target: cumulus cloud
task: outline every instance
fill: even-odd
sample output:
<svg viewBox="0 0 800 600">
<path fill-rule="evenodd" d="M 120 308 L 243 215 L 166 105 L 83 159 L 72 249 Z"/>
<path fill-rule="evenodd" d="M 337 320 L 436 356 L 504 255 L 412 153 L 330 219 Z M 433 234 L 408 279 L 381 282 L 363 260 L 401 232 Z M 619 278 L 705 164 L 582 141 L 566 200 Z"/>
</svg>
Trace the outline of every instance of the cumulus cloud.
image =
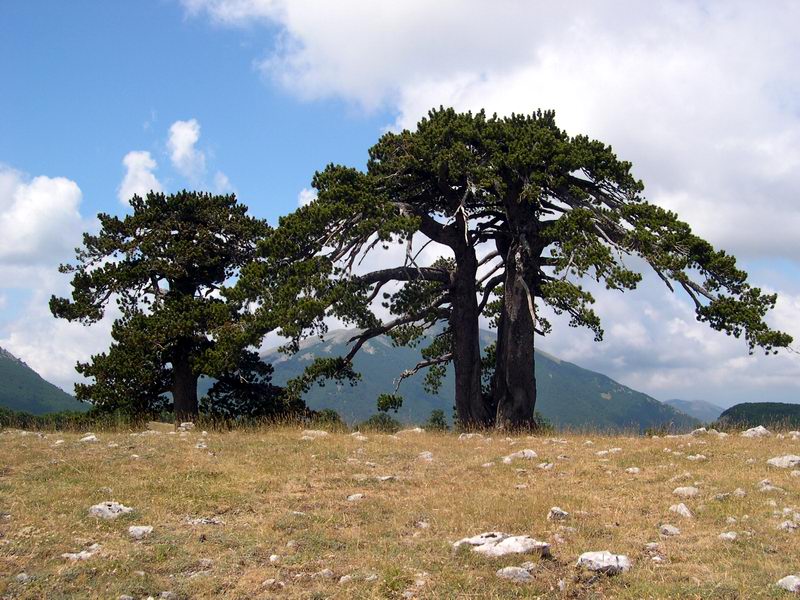
<svg viewBox="0 0 800 600">
<path fill-rule="evenodd" d="M 125 174 L 118 190 L 119 201 L 127 205 L 134 194 L 144 198 L 149 191 L 159 192 L 163 191 L 163 187 L 155 175 L 153 171 L 157 169 L 157 164 L 148 151 L 131 151 L 124 157 L 122 162 L 125 168 Z"/>
<path fill-rule="evenodd" d="M 228 193 L 235 192 L 235 188 L 230 181 L 227 175 L 221 171 L 217 171 L 214 176 L 213 188 L 215 193 L 222 194 Z"/>
<path fill-rule="evenodd" d="M 59 261 L 64 259 L 80 240 L 81 232 L 91 225 L 83 218 L 78 210 L 83 196 L 76 182 L 62 177 L 39 176 L 30 178 L 18 171 L 0 164 L 0 256 L 0 268 L 6 273 L 34 267 L 57 267 Z"/>
<path fill-rule="evenodd" d="M 298 206 L 301 207 L 305 206 L 309 204 L 316 199 L 317 196 L 315 190 L 307 188 L 303 188 L 298 195 Z"/>
<path fill-rule="evenodd" d="M 205 174 L 206 164 L 206 158 L 204 152 L 195 148 L 200 136 L 200 124 L 195 118 L 187 121 L 178 120 L 170 126 L 167 144 L 172 164 L 177 171 L 192 182 L 196 182 L 202 179 Z"/>
</svg>

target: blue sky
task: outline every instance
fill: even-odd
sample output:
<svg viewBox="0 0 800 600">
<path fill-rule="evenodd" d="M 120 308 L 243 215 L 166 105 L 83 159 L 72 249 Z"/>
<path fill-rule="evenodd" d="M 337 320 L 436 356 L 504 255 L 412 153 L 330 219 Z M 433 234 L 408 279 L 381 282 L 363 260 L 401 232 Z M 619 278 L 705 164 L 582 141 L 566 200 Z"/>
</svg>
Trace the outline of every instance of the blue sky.
<svg viewBox="0 0 800 600">
<path fill-rule="evenodd" d="M 265 0 L 148 0 L 117 2 L 8 0 L 0 6 L 0 343 L 67 390 L 75 379 L 73 364 L 108 345 L 108 321 L 90 329 L 52 320 L 45 307 L 49 295 L 67 293 L 66 280 L 55 272 L 100 212 L 124 213 L 124 193 L 153 185 L 170 192 L 184 187 L 235 191 L 253 212 L 274 224 L 278 216 L 293 210 L 315 171 L 332 161 L 363 167 L 369 146 L 388 128 L 411 127 L 434 105 L 509 113 L 552 107 L 569 133 L 586 133 L 611 144 L 645 182 L 649 199 L 675 210 L 709 241 L 738 255 L 756 283 L 781 294 L 771 322 L 800 338 L 800 106 L 800 6 L 795 2 L 670 0 L 656 5 L 630 0 L 577 1 L 564 6 L 549 2 L 510 0 L 373 1 Z M 795 354 L 771 358 L 748 357 L 745 345 L 697 325 L 686 300 L 669 294 L 649 276 L 639 292 L 624 297 L 599 290 L 597 308 L 606 326 L 606 341 L 596 345 L 589 334 L 562 326 L 541 345 L 553 354 L 602 372 L 658 398 L 699 397 L 725 405 L 744 400 L 800 400 L 800 362 Z"/>
</svg>

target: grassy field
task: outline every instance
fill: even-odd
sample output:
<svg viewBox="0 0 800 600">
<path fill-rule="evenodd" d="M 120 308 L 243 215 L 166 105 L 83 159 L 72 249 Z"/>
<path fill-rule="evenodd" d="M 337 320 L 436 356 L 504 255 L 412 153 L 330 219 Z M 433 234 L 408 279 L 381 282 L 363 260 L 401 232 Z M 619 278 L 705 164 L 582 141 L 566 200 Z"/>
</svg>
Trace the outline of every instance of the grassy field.
<svg viewBox="0 0 800 600">
<path fill-rule="evenodd" d="M 144 598 L 171 591 L 174 598 L 400 598 L 670 598 L 762 598 L 790 596 L 773 585 L 779 578 L 800 572 L 800 534 L 777 530 L 785 508 L 800 508 L 800 478 L 765 463 L 771 456 L 800 453 L 800 440 L 705 436 L 665 438 L 576 435 L 459 440 L 454 434 L 408 433 L 393 436 L 369 433 L 364 440 L 341 432 L 303 441 L 300 428 L 279 428 L 254 431 L 167 433 L 96 432 L 97 442 L 79 442 L 79 434 L 0 432 L 0 598 Z M 489 559 L 464 548 L 454 553 L 452 542 L 490 530 L 527 535 L 552 543 L 552 559 L 515 555 Z M 632 570 L 619 576 L 593 576 L 574 567 L 580 553 L 604 549 L 631 557 Z M 112 521 L 89 516 L 89 506 L 113 499 L 135 510 Z M 536 561 L 532 582 L 519 584 L 497 578 L 497 569 Z M 539 457 L 503 465 L 502 457 L 528 447 Z M 128 526 L 151 525 L 154 532 L 139 542 L 128 537 Z M 697 486 L 699 496 L 681 501 L 672 492 L 677 486 Z M 88 560 L 74 561 L 61 557 L 94 545 L 100 546 Z M 669 511 L 669 506 L 683 501 L 695 515 L 688 519 Z M 565 522 L 546 519 L 552 505 L 571 513 Z M 667 522 L 681 528 L 679 536 L 663 538 L 658 528 Z M 663 562 L 654 562 L 644 545 L 658 541 Z M 766 478 L 786 491 L 759 492 L 758 483 Z M 220 524 L 190 524 L 188 518 L 219 518 Z M 714 499 L 714 495 L 743 488 L 747 495 Z M 739 539 L 728 543 L 717 536 L 735 530 Z M 704 454 L 707 460 L 688 460 L 694 454 Z M 554 463 L 549 471 L 538 467 L 542 462 Z M 363 499 L 349 502 L 348 496 L 361 493 Z M 596 452 L 620 448 L 602 457 Z"/>
</svg>

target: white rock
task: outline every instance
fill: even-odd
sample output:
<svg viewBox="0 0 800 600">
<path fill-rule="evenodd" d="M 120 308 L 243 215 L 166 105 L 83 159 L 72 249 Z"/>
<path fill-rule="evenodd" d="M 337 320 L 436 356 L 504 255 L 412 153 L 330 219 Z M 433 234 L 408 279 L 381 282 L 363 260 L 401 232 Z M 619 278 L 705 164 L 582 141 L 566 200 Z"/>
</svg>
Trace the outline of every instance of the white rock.
<svg viewBox="0 0 800 600">
<path fill-rule="evenodd" d="M 738 537 L 736 532 L 731 531 L 729 532 L 725 532 L 721 533 L 718 537 L 720 540 L 734 542 Z"/>
<path fill-rule="evenodd" d="M 96 435 L 92 433 L 87 433 L 84 437 L 80 438 L 79 442 L 98 442 L 99 440 Z"/>
<path fill-rule="evenodd" d="M 580 555 L 577 561 L 576 565 L 580 567 L 584 567 L 592 571 L 605 573 L 611 575 L 627 572 L 631 566 L 631 561 L 627 556 L 613 554 L 608 551 L 597 551 L 593 552 L 586 552 Z"/>
<path fill-rule="evenodd" d="M 272 554 L 271 556 L 270 554 L 269 560 L 271 564 L 275 564 L 279 562 L 280 560 L 280 556 L 276 554 Z"/>
<path fill-rule="evenodd" d="M 469 538 L 465 538 L 454 543 L 452 548 L 456 549 L 463 545 L 473 546 L 473 551 L 492 557 L 518 553 L 518 554 L 537 553 L 545 557 L 550 555 L 550 547 L 548 543 L 536 540 L 528 536 L 513 536 L 500 532 L 487 532 Z"/>
<path fill-rule="evenodd" d="M 537 453 L 530 449 L 525 449 L 513 453 L 503 458 L 502 461 L 505 464 L 511 464 L 515 459 L 531 460 L 537 457 Z"/>
<path fill-rule="evenodd" d="M 608 456 L 609 452 L 608 450 L 602 450 L 595 453 L 595 455 L 599 457 L 604 457 Z"/>
<path fill-rule="evenodd" d="M 547 516 L 547 520 L 552 521 L 558 520 L 559 521 L 568 519 L 569 513 L 561 509 L 560 507 L 554 506 L 549 511 Z"/>
<path fill-rule="evenodd" d="M 15 580 L 19 583 L 22 584 L 26 584 L 32 580 L 32 577 L 26 573 L 25 572 L 21 572 L 15 576 Z"/>
<path fill-rule="evenodd" d="M 641 470 L 637 467 L 630 467 L 626 469 L 625 468 L 625 473 L 630 474 L 639 474 Z"/>
<path fill-rule="evenodd" d="M 433 460 L 433 456 L 432 452 L 428 451 L 423 451 L 418 455 L 418 459 L 426 462 L 430 462 Z"/>
<path fill-rule="evenodd" d="M 375 478 L 380 482 L 382 482 L 393 481 L 397 479 L 397 477 L 393 475 L 386 475 L 382 476 L 379 476 Z"/>
<path fill-rule="evenodd" d="M 701 427 L 701 428 L 696 429 L 691 432 L 691 435 L 695 436 L 707 434 L 709 432 L 708 431 L 705 427 Z"/>
<path fill-rule="evenodd" d="M 794 531 L 800 527 L 796 522 L 789 520 L 780 523 L 777 527 L 777 529 L 790 532 Z"/>
<path fill-rule="evenodd" d="M 340 578 L 338 584 L 343 585 L 350 583 L 354 579 L 353 575 L 344 575 Z"/>
<path fill-rule="evenodd" d="M 270 578 L 262 582 L 262 587 L 271 590 L 277 590 L 285 588 L 285 583 L 282 582 L 273 578 Z"/>
<path fill-rule="evenodd" d="M 750 438 L 755 438 L 768 437 L 772 433 L 762 426 L 758 426 L 747 430 L 741 433 L 740 436 Z"/>
<path fill-rule="evenodd" d="M 222 525 L 226 522 L 218 517 L 200 517 L 194 518 L 186 517 L 185 522 L 191 525 Z"/>
<path fill-rule="evenodd" d="M 407 429 L 399 431 L 398 431 L 396 435 L 411 434 L 420 434 L 425 432 L 424 428 L 416 427 L 415 428 Z"/>
<path fill-rule="evenodd" d="M 494 466 L 496 464 L 493 462 L 488 462 L 481 465 L 484 468 L 489 468 Z"/>
<path fill-rule="evenodd" d="M 201 440 L 200 442 L 199 440 L 195 446 L 196 449 L 207 449 L 208 446 L 206 442 Z"/>
<path fill-rule="evenodd" d="M 517 583 L 527 583 L 533 581 L 534 578 L 529 571 L 521 567 L 510 566 L 499 569 L 496 573 L 497 577 Z"/>
<path fill-rule="evenodd" d="M 776 586 L 790 592 L 795 593 L 800 593 L 800 577 L 793 575 L 789 575 L 779 580 L 776 584 Z"/>
<path fill-rule="evenodd" d="M 62 439 L 58 439 L 51 445 L 54 447 L 56 447 L 64 444 L 66 442 Z"/>
<path fill-rule="evenodd" d="M 351 495 L 347 496 L 347 501 L 350 502 L 356 502 L 361 500 L 365 498 L 365 495 L 362 493 L 356 493 Z"/>
<path fill-rule="evenodd" d="M 556 466 L 552 463 L 544 462 L 539 464 L 538 463 L 537 467 L 542 470 L 551 470 Z"/>
<path fill-rule="evenodd" d="M 128 529 L 129 536 L 135 540 L 140 540 L 150 535 L 153 531 L 153 526 L 130 526 Z"/>
<path fill-rule="evenodd" d="M 89 515 L 105 519 L 114 519 L 123 514 L 131 513 L 133 509 L 114 501 L 100 503 L 89 508 Z"/>
<path fill-rule="evenodd" d="M 686 458 L 691 461 L 703 461 L 708 460 L 706 456 L 702 454 L 698 454 L 694 455 L 688 455 Z"/>
<path fill-rule="evenodd" d="M 691 486 L 685 486 L 673 489 L 673 495 L 683 498 L 690 498 L 695 497 L 699 495 L 699 489 L 695 487 Z"/>
<path fill-rule="evenodd" d="M 195 426 L 193 422 L 182 422 L 179 427 L 179 429 L 181 429 L 185 431 L 189 431 L 194 430 Z"/>
<path fill-rule="evenodd" d="M 785 456 L 775 457 L 766 461 L 768 465 L 780 468 L 793 468 L 800 465 L 800 456 L 794 455 L 783 455 Z"/>
<path fill-rule="evenodd" d="M 759 482 L 758 486 L 758 490 L 763 493 L 774 492 L 783 492 L 785 491 L 781 488 L 772 484 L 770 480 L 766 479 Z"/>
<path fill-rule="evenodd" d="M 458 440 L 463 441 L 473 439 L 480 439 L 484 437 L 482 434 L 478 433 L 461 433 L 458 438 Z"/>
<path fill-rule="evenodd" d="M 590 440 L 586 440 L 583 445 L 586 446 L 590 446 L 594 445 L 594 442 Z"/>
<path fill-rule="evenodd" d="M 742 497 L 746 496 L 746 492 L 744 489 L 740 488 L 736 488 L 732 493 L 734 496 L 738 497 Z"/>
<path fill-rule="evenodd" d="M 668 536 L 668 537 L 680 535 L 680 529 L 670 524 L 665 524 L 660 527 L 659 531 L 661 535 Z"/>
<path fill-rule="evenodd" d="M 328 436 L 330 434 L 326 431 L 320 430 L 303 430 L 302 433 L 303 438 L 315 439 Z"/>
<path fill-rule="evenodd" d="M 673 505 L 669 507 L 669 511 L 673 512 L 683 517 L 692 519 L 693 515 L 689 508 L 683 503 L 678 503 L 680 504 Z"/>
<path fill-rule="evenodd" d="M 101 548 L 100 544 L 95 543 L 90 546 L 85 550 L 80 551 L 75 553 L 63 553 L 61 556 L 66 559 L 74 561 L 81 561 L 88 560 L 98 552 Z"/>
</svg>

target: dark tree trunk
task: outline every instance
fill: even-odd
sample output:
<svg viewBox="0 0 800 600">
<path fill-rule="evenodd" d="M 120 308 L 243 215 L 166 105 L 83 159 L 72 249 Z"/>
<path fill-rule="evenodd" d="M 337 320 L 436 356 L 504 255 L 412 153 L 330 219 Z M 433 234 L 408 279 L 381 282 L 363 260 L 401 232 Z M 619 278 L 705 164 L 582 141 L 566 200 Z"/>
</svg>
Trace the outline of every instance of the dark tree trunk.
<svg viewBox="0 0 800 600">
<path fill-rule="evenodd" d="M 469 247 L 460 252 L 456 260 L 457 266 L 453 276 L 451 292 L 453 297 L 450 324 L 453 340 L 453 359 L 455 375 L 455 398 L 457 417 L 462 426 L 469 428 L 490 426 L 493 416 L 483 398 L 481 384 L 481 359 L 478 303 L 476 295 L 476 283 L 477 261 L 474 248 Z"/>
<path fill-rule="evenodd" d="M 499 324 L 495 375 L 493 383 L 493 395 L 497 405 L 496 426 L 500 429 L 528 428 L 534 426 L 534 413 L 536 398 L 534 339 L 535 332 L 534 285 L 530 255 L 521 243 L 513 242 L 507 256 L 502 312 Z"/>
<path fill-rule="evenodd" d="M 175 418 L 178 423 L 192 420 L 198 415 L 198 406 L 197 387 L 198 377 L 194 372 L 191 362 L 190 342 L 179 342 L 172 360 L 173 378 L 172 392 L 173 396 Z"/>
</svg>

